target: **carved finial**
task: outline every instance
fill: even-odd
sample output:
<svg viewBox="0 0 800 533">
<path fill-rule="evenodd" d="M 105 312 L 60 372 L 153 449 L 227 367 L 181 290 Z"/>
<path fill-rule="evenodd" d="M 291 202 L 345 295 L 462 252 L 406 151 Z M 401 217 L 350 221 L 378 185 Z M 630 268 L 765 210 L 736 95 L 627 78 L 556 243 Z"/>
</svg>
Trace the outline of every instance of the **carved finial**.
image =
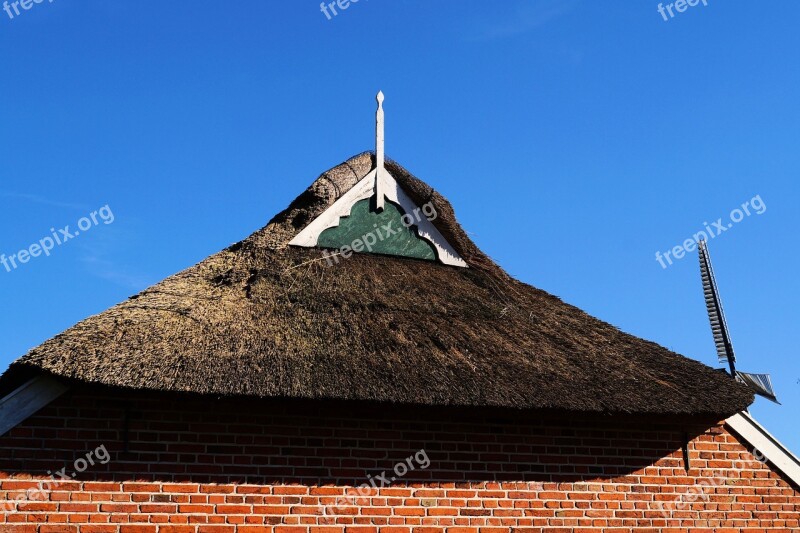
<svg viewBox="0 0 800 533">
<path fill-rule="evenodd" d="M 385 172 L 384 165 L 385 158 L 384 149 L 384 113 L 382 105 L 384 100 L 384 94 L 380 90 L 376 97 L 378 104 L 378 108 L 376 114 L 376 167 L 375 180 L 376 208 L 381 211 L 384 207 L 383 174 Z"/>
</svg>

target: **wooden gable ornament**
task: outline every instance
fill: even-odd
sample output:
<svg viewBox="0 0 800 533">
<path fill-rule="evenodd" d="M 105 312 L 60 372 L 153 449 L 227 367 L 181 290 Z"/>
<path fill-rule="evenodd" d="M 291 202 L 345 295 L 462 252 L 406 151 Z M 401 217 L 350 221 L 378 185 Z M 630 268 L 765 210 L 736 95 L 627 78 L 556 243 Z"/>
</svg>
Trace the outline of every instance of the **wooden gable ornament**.
<svg viewBox="0 0 800 533">
<path fill-rule="evenodd" d="M 437 216 L 431 204 L 420 207 L 409 197 L 385 167 L 383 92 L 377 94 L 378 107 L 376 115 L 376 167 L 298 234 L 289 244 L 295 246 L 355 250 L 353 244 L 359 241 L 361 252 L 413 258 L 440 262 L 447 265 L 468 268 L 467 264 L 430 221 Z"/>
</svg>

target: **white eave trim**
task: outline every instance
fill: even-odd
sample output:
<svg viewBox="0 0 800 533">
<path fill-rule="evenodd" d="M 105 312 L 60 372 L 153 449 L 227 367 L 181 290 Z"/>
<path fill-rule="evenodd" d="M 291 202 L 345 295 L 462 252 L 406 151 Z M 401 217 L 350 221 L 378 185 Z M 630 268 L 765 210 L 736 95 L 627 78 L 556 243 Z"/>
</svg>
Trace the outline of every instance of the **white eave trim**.
<svg viewBox="0 0 800 533">
<path fill-rule="evenodd" d="M 0 400 L 0 437 L 37 412 L 67 391 L 69 387 L 52 378 L 44 376 L 40 376 L 30 380 Z"/>
<path fill-rule="evenodd" d="M 726 424 L 743 438 L 798 486 L 800 486 L 800 460 L 785 446 L 773 436 L 748 413 L 744 411 L 732 416 L 726 420 Z"/>
</svg>

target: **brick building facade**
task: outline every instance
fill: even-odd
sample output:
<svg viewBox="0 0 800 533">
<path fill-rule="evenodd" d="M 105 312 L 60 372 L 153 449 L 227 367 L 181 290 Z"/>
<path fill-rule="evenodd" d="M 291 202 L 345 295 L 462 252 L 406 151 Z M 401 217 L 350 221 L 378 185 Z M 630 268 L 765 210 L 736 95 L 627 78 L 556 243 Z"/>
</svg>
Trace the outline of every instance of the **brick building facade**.
<svg viewBox="0 0 800 533">
<path fill-rule="evenodd" d="M 0 500 L 12 502 L 0 521 L 0 530 L 12 533 L 137 533 L 338 532 L 579 531 L 595 533 L 633 531 L 794 531 L 800 529 L 800 494 L 795 486 L 729 427 L 706 420 L 655 420 L 639 417 L 592 417 L 526 414 L 502 409 L 472 410 L 279 400 L 215 400 L 188 395 L 128 393 L 85 389 L 70 391 L 0 439 Z M 106 450 L 72 480 L 52 479 L 46 472 L 76 473 L 75 462 L 102 445 Z"/>
</svg>

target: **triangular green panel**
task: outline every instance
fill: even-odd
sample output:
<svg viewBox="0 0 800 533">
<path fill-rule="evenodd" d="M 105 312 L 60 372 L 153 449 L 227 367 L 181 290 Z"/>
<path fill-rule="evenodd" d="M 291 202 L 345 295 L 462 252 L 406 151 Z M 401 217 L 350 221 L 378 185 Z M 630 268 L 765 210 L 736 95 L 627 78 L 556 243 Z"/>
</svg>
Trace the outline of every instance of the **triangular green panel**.
<svg viewBox="0 0 800 533">
<path fill-rule="evenodd" d="M 371 210 L 371 199 L 364 199 L 354 204 L 349 216 L 341 218 L 338 226 L 326 229 L 318 236 L 317 247 L 340 249 L 345 246 L 352 248 L 356 246 L 360 248 L 356 241 L 363 243 L 363 252 L 392 255 L 429 260 L 436 260 L 436 252 L 431 244 L 418 236 L 413 226 L 405 227 L 402 219 L 404 212 L 396 205 L 387 201 L 382 212 L 378 213 Z"/>
</svg>

